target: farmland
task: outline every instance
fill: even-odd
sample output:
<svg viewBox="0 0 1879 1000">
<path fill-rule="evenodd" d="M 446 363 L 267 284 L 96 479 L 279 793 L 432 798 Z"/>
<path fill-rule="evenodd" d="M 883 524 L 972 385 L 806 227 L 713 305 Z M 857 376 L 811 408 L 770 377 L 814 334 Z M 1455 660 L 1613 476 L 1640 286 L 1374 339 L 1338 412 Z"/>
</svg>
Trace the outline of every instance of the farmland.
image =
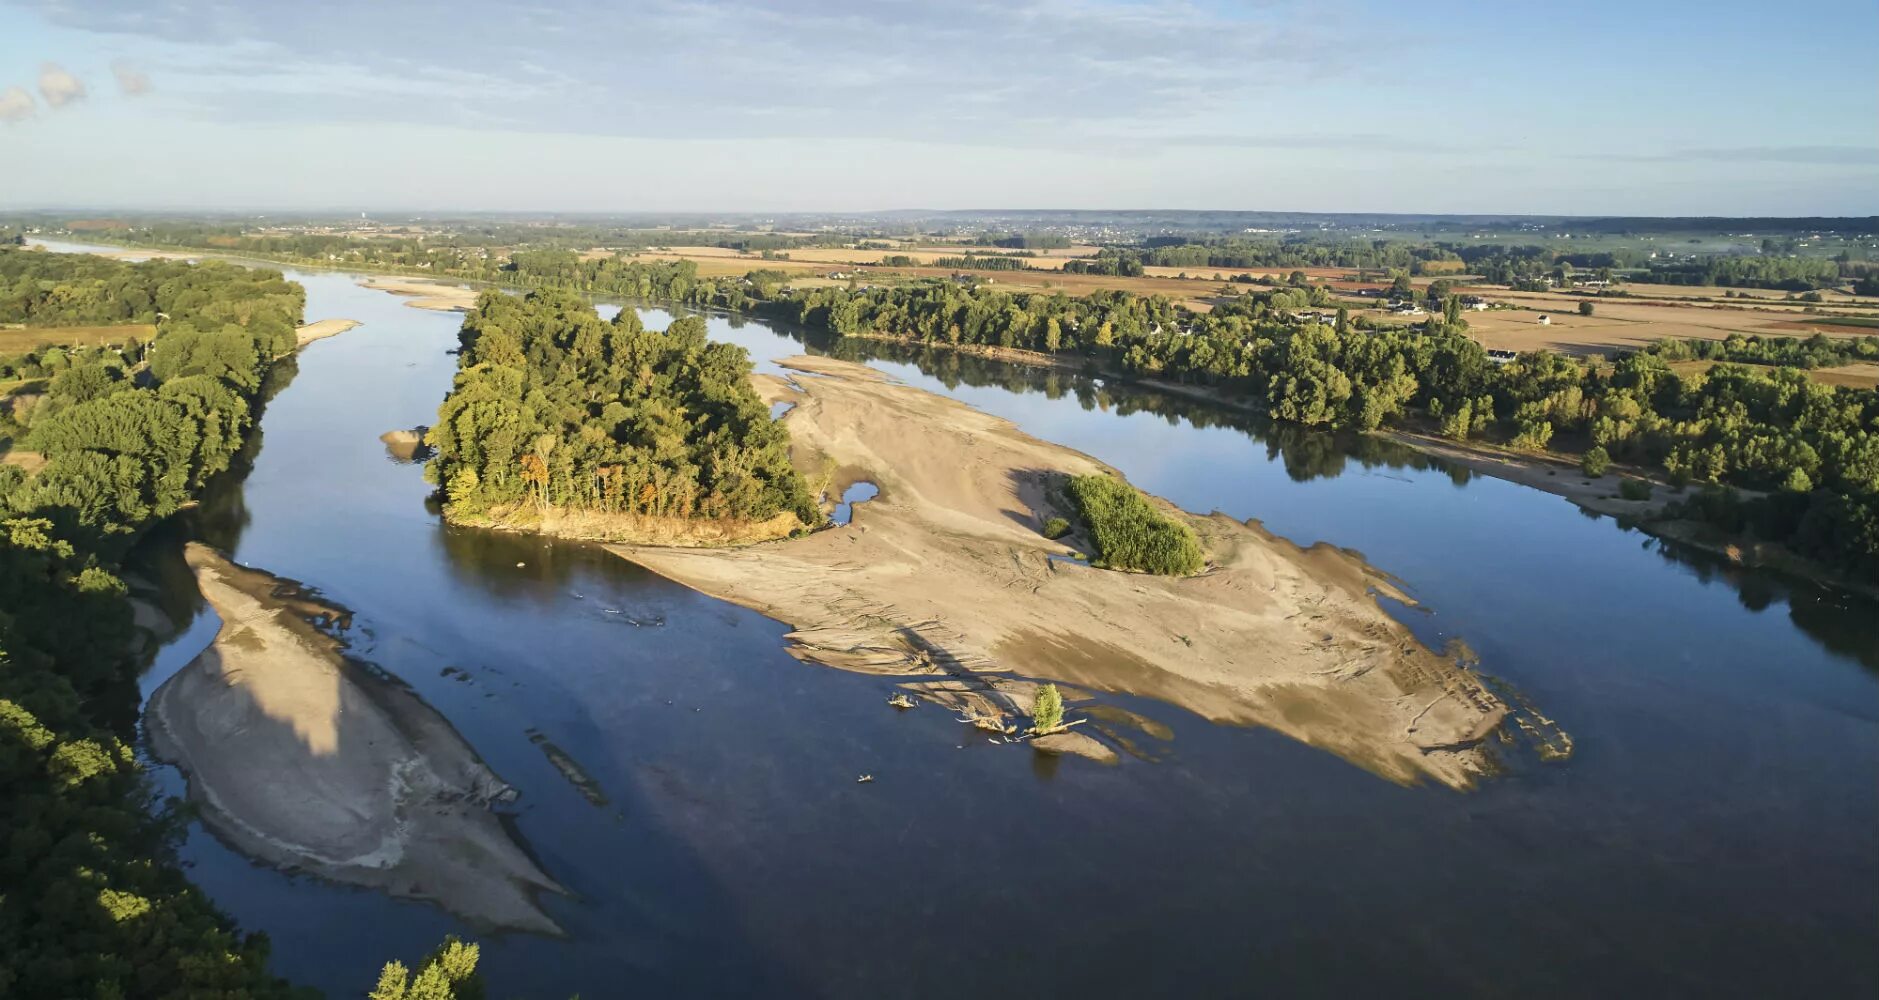
<svg viewBox="0 0 1879 1000">
<path fill-rule="evenodd" d="M 43 327 L 0 326 L 0 354 L 15 354 L 46 346 L 78 347 L 123 346 L 146 342 L 156 335 L 153 324 L 117 324 L 115 325 Z"/>
</svg>

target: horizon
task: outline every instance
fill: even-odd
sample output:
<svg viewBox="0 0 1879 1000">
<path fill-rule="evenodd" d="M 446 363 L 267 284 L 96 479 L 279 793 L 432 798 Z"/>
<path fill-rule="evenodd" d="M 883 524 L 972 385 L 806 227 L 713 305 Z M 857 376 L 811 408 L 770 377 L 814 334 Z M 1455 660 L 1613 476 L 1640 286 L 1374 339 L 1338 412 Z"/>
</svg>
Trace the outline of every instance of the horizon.
<svg viewBox="0 0 1879 1000">
<path fill-rule="evenodd" d="M 128 13 L 103 0 L 0 0 L 0 145 L 15 168 L 9 208 L 307 212 L 392 204 L 409 213 L 689 214 L 714 201 L 769 205 L 740 214 L 881 214 L 880 204 L 1054 203 L 1086 211 L 1281 211 L 1220 206 L 1285 204 L 1296 214 L 1688 218 L 1859 217 L 1879 214 L 1879 88 L 1862 43 L 1879 33 L 1879 7 L 1854 0 L 1813 0 L 1775 10 L 1745 1 L 1650 10 L 1593 0 L 1566 15 L 1454 1 L 1404 11 L 1366 0 L 1317 11 L 1294 0 L 1242 3 L 1177 0 L 1037 0 L 952 7 L 832 0 L 784 7 L 759 0 L 650 0 L 626 10 L 573 1 L 517 19 L 498 4 L 380 6 L 349 0 L 312 11 L 171 1 Z"/>
</svg>

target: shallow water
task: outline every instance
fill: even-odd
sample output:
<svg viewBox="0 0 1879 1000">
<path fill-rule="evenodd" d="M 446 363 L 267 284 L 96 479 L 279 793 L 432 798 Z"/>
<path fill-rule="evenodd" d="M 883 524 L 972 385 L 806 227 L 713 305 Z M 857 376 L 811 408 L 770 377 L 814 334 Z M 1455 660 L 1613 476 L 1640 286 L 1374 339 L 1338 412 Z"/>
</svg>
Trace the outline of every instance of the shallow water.
<svg viewBox="0 0 1879 1000">
<path fill-rule="evenodd" d="M 891 375 L 1012 419 L 1036 435 L 1086 451 L 1183 507 L 1253 517 L 1302 544 L 1322 540 L 1360 550 L 1420 603 L 1396 612 L 1433 646 L 1461 637 L 1495 676 L 1573 733 L 1578 751 L 1562 764 L 1509 752 L 1505 772 L 1471 793 L 1396 786 L 1271 731 L 1219 727 L 1150 700 L 1104 697 L 1171 730 L 1113 768 L 992 744 L 934 707 L 899 714 L 885 705 L 892 682 L 799 663 L 782 650 L 783 625 L 682 588 L 589 546 L 445 527 L 427 507 L 419 468 L 388 459 L 377 435 L 430 421 L 454 371 L 455 315 L 422 312 L 337 274 L 296 274 L 309 289 L 309 318 L 357 318 L 363 327 L 310 346 L 266 412 L 254 465 L 144 554 L 182 614 L 190 592 L 163 550 L 191 532 L 354 610 L 351 652 L 412 684 L 520 791 L 513 827 L 574 897 L 545 902 L 569 937 L 484 936 L 434 908 L 256 867 L 194 827 L 183 850 L 193 877 L 245 927 L 270 933 L 278 971 L 341 996 L 363 994 L 384 957 L 417 958 L 448 931 L 479 936 L 494 996 L 962 994 L 977 990 L 1096 995 L 1384 992 L 1490 995 L 1865 993 L 1879 986 L 1879 834 L 1879 619 L 1872 604 L 1682 554 L 1537 491 L 1444 469 L 1393 448 L 1268 427 L 1173 398 L 951 357 L 866 346 Z M 764 362 L 803 350 L 766 324 L 711 318 L 712 336 L 745 344 Z M 145 677 L 149 690 L 208 643 L 213 615 L 198 613 Z M 567 753 L 605 799 L 599 806 L 547 758 L 544 742 Z"/>
</svg>

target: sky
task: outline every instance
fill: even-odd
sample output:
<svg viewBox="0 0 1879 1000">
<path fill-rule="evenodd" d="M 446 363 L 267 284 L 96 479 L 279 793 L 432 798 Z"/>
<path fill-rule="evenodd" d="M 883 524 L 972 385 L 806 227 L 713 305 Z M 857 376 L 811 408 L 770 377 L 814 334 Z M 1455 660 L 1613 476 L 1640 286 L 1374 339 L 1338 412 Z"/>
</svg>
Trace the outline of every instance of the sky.
<svg viewBox="0 0 1879 1000">
<path fill-rule="evenodd" d="M 1568 4 L 1447 0 L 995 0 L 566 0 L 543 4 L 507 0 L 0 0 L 0 207 L 268 210 L 857 212 L 892 209 L 1069 208 L 1631 215 L 1879 215 L 1879 3 L 1872 0 L 1581 0 Z"/>
</svg>

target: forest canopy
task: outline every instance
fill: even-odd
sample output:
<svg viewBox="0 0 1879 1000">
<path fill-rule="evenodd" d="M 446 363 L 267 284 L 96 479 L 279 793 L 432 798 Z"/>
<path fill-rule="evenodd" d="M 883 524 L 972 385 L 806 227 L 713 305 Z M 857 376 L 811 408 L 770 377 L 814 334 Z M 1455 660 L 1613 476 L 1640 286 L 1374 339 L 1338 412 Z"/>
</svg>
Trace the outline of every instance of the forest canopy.
<svg viewBox="0 0 1879 1000">
<path fill-rule="evenodd" d="M 741 347 L 707 341 L 704 320 L 682 317 L 661 333 L 643 329 L 634 310 L 624 310 L 611 322 L 602 321 L 587 300 L 565 292 L 541 291 L 522 298 L 486 292 L 463 324 L 459 373 L 430 433 L 436 455 L 426 473 L 440 486 L 452 517 L 512 517 L 520 510 L 582 512 L 641 518 L 756 523 L 792 514 L 799 528 L 822 522 L 817 504 L 789 458 L 789 438 L 750 385 L 751 360 Z"/>
<path fill-rule="evenodd" d="M 0 321 L 40 325 L 156 323 L 158 333 L 148 345 L 68 350 L 50 346 L 0 360 L 0 377 L 28 380 L 0 410 L 0 433 L 10 449 L 39 451 L 46 463 L 35 475 L 0 464 L 0 839 L 0 996 L 288 997 L 293 991 L 266 971 L 266 939 L 239 934 L 172 862 L 181 821 L 170 806 L 149 810 L 152 790 L 133 753 L 138 658 L 132 654 L 131 611 L 117 561 L 132 534 L 181 507 L 210 476 L 226 467 L 251 423 L 255 394 L 273 358 L 292 349 L 304 292 L 277 273 L 213 264 L 127 263 L 87 256 L 0 249 Z"/>
</svg>

